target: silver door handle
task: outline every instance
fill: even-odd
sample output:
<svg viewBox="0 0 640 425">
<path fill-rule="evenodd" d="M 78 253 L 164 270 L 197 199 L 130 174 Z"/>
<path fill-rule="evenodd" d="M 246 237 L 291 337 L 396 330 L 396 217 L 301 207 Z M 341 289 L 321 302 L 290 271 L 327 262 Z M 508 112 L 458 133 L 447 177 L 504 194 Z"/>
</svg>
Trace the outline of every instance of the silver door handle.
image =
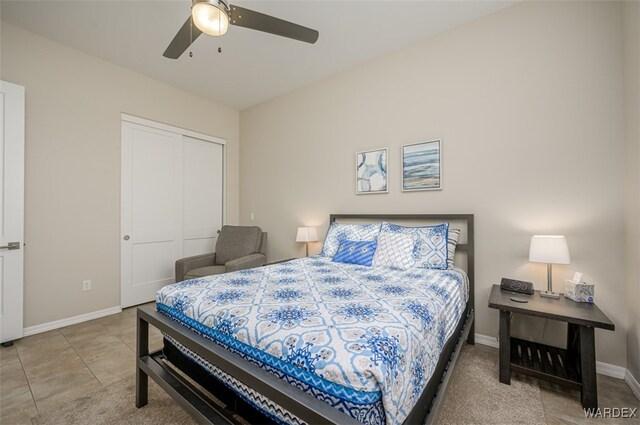
<svg viewBox="0 0 640 425">
<path fill-rule="evenodd" d="M 126 241 L 128 241 L 130 238 L 130 236 L 128 235 L 126 235 L 122 238 Z"/>
<path fill-rule="evenodd" d="M 0 246 L 0 249 L 15 250 L 20 249 L 20 242 L 9 242 L 8 245 L 4 246 Z"/>
</svg>

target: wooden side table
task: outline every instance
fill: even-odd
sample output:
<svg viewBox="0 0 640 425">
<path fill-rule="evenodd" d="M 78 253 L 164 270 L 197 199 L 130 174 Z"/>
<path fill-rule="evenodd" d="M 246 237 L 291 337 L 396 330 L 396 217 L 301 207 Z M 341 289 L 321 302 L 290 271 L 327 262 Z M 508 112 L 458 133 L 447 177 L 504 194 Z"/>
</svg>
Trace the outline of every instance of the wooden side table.
<svg viewBox="0 0 640 425">
<path fill-rule="evenodd" d="M 559 299 L 541 297 L 538 290 L 531 296 L 501 290 L 499 285 L 493 285 L 488 303 L 488 307 L 500 310 L 499 340 L 500 383 L 510 384 L 511 371 L 564 385 L 581 391 L 581 400 L 583 408 L 597 408 L 597 388 L 595 342 L 594 328 L 600 328 L 615 331 L 615 326 L 605 314 L 594 304 L 575 302 L 560 295 Z M 566 322 L 568 326 L 566 349 L 514 338 L 510 334 L 511 312 Z M 511 300 L 512 297 L 520 299 L 527 299 L 528 303 L 521 303 Z"/>
</svg>

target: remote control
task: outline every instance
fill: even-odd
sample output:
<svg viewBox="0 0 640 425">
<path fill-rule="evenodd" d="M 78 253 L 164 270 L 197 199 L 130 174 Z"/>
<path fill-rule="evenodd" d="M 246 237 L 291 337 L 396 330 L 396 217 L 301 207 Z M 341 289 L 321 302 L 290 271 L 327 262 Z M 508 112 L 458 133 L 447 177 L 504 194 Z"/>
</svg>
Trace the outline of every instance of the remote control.
<svg viewBox="0 0 640 425">
<path fill-rule="evenodd" d="M 528 303 L 528 300 L 526 299 L 518 298 L 514 297 L 510 297 L 510 301 L 511 300 L 515 302 L 522 303 Z"/>
</svg>

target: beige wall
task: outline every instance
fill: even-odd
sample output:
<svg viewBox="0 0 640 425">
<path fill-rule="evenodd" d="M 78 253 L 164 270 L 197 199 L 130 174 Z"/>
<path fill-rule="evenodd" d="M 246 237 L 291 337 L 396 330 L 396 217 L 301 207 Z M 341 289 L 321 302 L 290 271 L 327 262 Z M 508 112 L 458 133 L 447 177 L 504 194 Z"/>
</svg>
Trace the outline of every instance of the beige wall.
<svg viewBox="0 0 640 425">
<path fill-rule="evenodd" d="M 640 307 L 640 236 L 640 3 L 636 1 L 627 1 L 624 5 L 624 66 L 625 88 L 625 128 L 627 169 L 625 199 L 626 203 L 625 218 L 627 230 L 625 235 L 627 286 L 627 300 L 629 307 L 627 345 L 627 367 L 636 379 L 640 379 Z"/>
<path fill-rule="evenodd" d="M 1 79 L 26 86 L 25 272 L 25 326 L 31 326 L 120 305 L 119 269 L 120 219 L 120 116 L 123 112 L 220 137 L 228 141 L 227 164 L 228 221 L 233 223 L 238 221 L 238 152 L 239 112 L 225 107 L 128 70 L 84 54 L 3 22 L 1 32 Z M 85 279 L 93 280 L 93 291 L 82 292 L 80 283 Z"/>
<path fill-rule="evenodd" d="M 408 213 L 469 212 L 476 214 L 476 279 L 477 333 L 496 335 L 498 314 L 487 308 L 489 288 L 504 276 L 533 280 L 539 289 L 546 285 L 545 266 L 527 262 L 529 238 L 534 232 L 567 234 L 573 264 L 555 267 L 555 289 L 563 290 L 562 280 L 583 271 L 587 280 L 598 284 L 596 295 L 598 304 L 616 324 L 616 332 L 597 331 L 598 360 L 626 366 L 626 315 L 623 242 L 624 234 L 624 157 L 621 4 L 610 2 L 533 2 L 519 4 L 389 55 L 241 112 L 241 147 L 240 222 L 250 224 L 250 212 L 255 213 L 255 223 L 270 232 L 270 258 L 277 259 L 303 255 L 303 246 L 294 242 L 297 225 L 318 225 L 324 235 L 329 213 Z M 400 192 L 400 145 L 442 137 L 444 190 L 436 192 Z M 354 152 L 383 146 L 390 149 L 390 194 L 358 196 L 354 195 Z M 559 338 L 550 323 L 544 338 Z M 544 326 L 538 324 L 534 332 L 544 333 Z"/>
</svg>

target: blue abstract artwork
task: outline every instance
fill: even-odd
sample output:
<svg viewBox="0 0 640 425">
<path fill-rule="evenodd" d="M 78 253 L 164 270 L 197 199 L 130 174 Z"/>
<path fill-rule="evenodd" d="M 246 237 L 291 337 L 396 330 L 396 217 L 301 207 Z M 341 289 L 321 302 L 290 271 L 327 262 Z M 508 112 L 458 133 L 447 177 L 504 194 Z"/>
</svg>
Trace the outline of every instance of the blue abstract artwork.
<svg viewBox="0 0 640 425">
<path fill-rule="evenodd" d="M 402 186 L 403 191 L 428 190 L 437 190 L 442 189 L 441 162 L 441 143 L 439 139 L 434 141 L 424 142 L 415 144 L 405 145 L 402 148 L 403 181 Z"/>
<path fill-rule="evenodd" d="M 381 149 L 372 151 L 360 152 L 356 154 L 356 194 L 384 193 L 388 192 L 387 174 L 388 160 L 388 153 L 387 149 Z"/>
</svg>

